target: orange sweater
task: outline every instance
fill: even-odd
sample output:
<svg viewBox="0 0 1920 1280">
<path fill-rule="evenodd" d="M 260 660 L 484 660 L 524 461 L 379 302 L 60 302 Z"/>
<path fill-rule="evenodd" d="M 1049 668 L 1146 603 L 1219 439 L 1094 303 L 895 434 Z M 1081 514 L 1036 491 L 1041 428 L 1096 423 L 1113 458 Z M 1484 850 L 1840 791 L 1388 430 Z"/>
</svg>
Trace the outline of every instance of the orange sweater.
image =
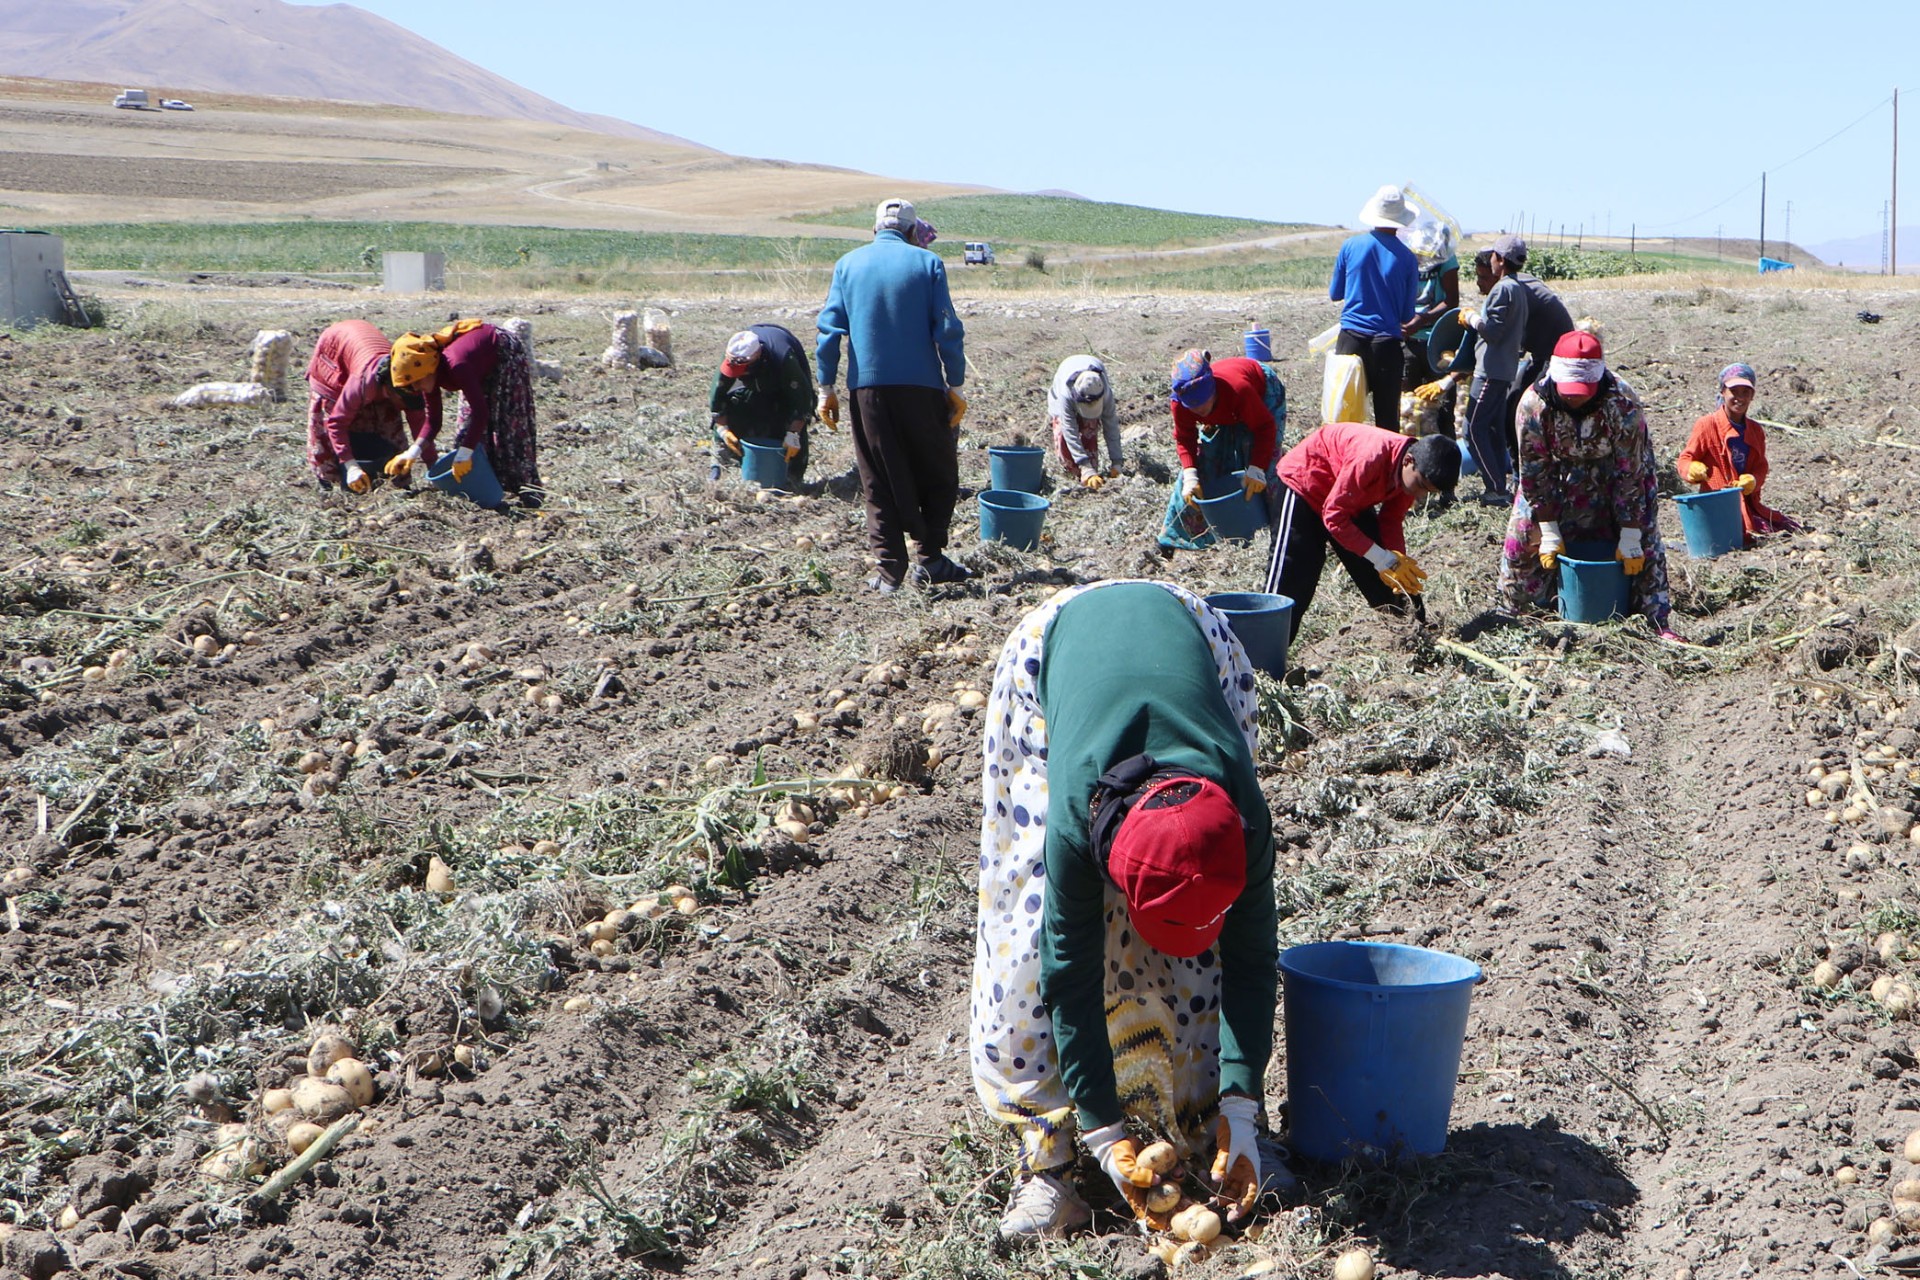
<svg viewBox="0 0 1920 1280">
<path fill-rule="evenodd" d="M 1692 483 L 1687 476 L 1689 465 L 1697 461 L 1706 464 L 1708 475 L 1699 488 L 1706 492 L 1735 486 L 1743 472 L 1735 467 L 1728 441 L 1735 433 L 1724 409 L 1720 408 L 1698 420 L 1677 460 L 1676 469 L 1683 483 Z M 1757 534 L 1774 532 L 1783 526 L 1786 518 L 1760 501 L 1768 473 L 1765 434 L 1758 422 L 1749 417 L 1743 435 L 1749 452 L 1744 473 L 1754 476 L 1755 490 L 1743 498 L 1742 511 L 1746 535 L 1749 541 Z"/>
</svg>

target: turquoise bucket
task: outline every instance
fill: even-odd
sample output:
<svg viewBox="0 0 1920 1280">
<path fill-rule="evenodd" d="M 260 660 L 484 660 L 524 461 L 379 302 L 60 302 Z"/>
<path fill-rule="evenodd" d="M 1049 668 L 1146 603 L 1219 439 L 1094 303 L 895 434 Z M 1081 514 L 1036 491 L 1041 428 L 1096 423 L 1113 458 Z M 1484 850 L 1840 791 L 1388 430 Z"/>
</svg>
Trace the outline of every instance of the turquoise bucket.
<svg viewBox="0 0 1920 1280">
<path fill-rule="evenodd" d="M 1225 617 L 1234 636 L 1241 644 L 1252 667 L 1278 679 L 1285 676 L 1291 633 L 1291 611 L 1295 602 L 1288 596 L 1268 593 L 1234 592 L 1207 595 L 1204 602 Z"/>
<path fill-rule="evenodd" d="M 788 488 L 788 467 L 783 444 L 768 445 L 742 439 L 743 456 L 741 466 L 742 474 L 745 479 L 763 489 L 784 490 Z"/>
<path fill-rule="evenodd" d="M 1243 334 L 1243 349 L 1246 357 L 1264 363 L 1272 360 L 1270 332 L 1266 327 L 1252 327 Z"/>
<path fill-rule="evenodd" d="M 1629 584 L 1623 568 L 1615 556 L 1615 546 L 1606 542 L 1581 540 L 1568 543 L 1558 559 L 1559 575 L 1559 613 L 1564 620 L 1580 623 L 1599 623 L 1626 613 L 1629 596 Z"/>
<path fill-rule="evenodd" d="M 1026 446 L 997 446 L 989 448 L 990 485 L 993 491 L 1017 491 L 1032 494 L 1040 493 L 1044 477 L 1044 450 L 1038 447 Z"/>
<path fill-rule="evenodd" d="M 1223 481 L 1216 482 L 1221 496 L 1198 498 L 1196 504 L 1215 534 L 1222 539 L 1248 541 L 1267 524 L 1267 508 L 1264 495 L 1246 496 L 1241 486 L 1242 471 L 1235 471 Z"/>
<path fill-rule="evenodd" d="M 1475 336 L 1459 321 L 1459 308 L 1447 310 L 1436 322 L 1429 334 L 1427 345 L 1428 365 L 1438 374 L 1443 375 L 1450 372 L 1461 372 L 1473 366 L 1475 352 Z M 1453 353 L 1450 359 L 1443 359 L 1449 352 Z"/>
<path fill-rule="evenodd" d="M 489 462 L 484 447 L 475 447 L 472 459 L 473 466 L 464 480 L 454 480 L 451 469 L 454 456 L 452 451 L 442 453 L 427 470 L 427 478 L 433 486 L 445 492 L 465 496 L 482 508 L 497 508 L 505 502 L 505 492 Z"/>
<path fill-rule="evenodd" d="M 1674 497 L 1690 557 L 1694 559 L 1714 558 L 1742 548 L 1745 542 L 1741 492 L 1734 487 L 1700 493 L 1679 494 Z"/>
<path fill-rule="evenodd" d="M 1020 550 L 1033 550 L 1038 546 L 1041 531 L 1050 503 L 1048 499 L 1032 493 L 997 488 L 980 492 L 978 496 L 981 541 L 998 541 Z"/>
<path fill-rule="evenodd" d="M 1331 1163 L 1354 1157 L 1406 1154 L 1433 1155 L 1444 1149 L 1473 987 L 1482 977 L 1478 965 L 1448 953 L 1393 943 L 1324 942 L 1290 947 L 1281 954 L 1292 1149 L 1313 1159 Z"/>
</svg>

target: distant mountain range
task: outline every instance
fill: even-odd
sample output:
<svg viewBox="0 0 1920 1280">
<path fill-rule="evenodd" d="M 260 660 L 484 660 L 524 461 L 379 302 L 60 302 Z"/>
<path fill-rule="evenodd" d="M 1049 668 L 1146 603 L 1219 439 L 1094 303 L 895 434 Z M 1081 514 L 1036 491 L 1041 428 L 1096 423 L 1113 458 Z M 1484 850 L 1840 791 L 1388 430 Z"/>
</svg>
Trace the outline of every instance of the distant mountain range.
<svg viewBox="0 0 1920 1280">
<path fill-rule="evenodd" d="M 575 111 L 462 59 L 402 27 L 350 5 L 298 6 L 278 0 L 3 0 L 4 25 L 0 25 L 0 74 L 119 84 L 178 92 L 219 92 L 391 104 L 445 112 L 547 122 L 600 132 L 698 146 L 683 139 L 613 118 Z M 532 20 L 532 11 L 514 10 L 515 20 Z"/>
<path fill-rule="evenodd" d="M 1866 272 L 1878 272 L 1882 269 L 1884 248 L 1882 234 L 1874 233 L 1805 246 L 1806 250 L 1828 264 Z M 1920 273 L 1920 226 L 1901 226 L 1898 230 L 1899 274 Z"/>
</svg>

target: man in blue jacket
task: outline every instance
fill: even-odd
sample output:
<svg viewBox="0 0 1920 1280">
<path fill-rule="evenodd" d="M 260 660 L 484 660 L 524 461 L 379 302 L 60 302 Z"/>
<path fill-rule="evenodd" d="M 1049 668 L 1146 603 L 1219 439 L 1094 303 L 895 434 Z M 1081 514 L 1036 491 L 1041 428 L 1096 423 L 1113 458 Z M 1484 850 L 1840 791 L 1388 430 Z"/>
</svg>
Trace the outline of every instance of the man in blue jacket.
<svg viewBox="0 0 1920 1280">
<path fill-rule="evenodd" d="M 1375 426 L 1397 430 L 1404 365 L 1403 326 L 1415 315 L 1419 276 L 1419 262 L 1397 233 L 1415 219 L 1399 187 L 1387 186 L 1380 188 L 1361 210 L 1359 220 L 1371 230 L 1345 240 L 1338 252 L 1329 288 L 1329 298 L 1342 304 L 1336 354 L 1358 356 L 1365 372 L 1374 408 Z"/>
<path fill-rule="evenodd" d="M 917 212 L 905 199 L 887 199 L 877 206 L 874 241 L 842 257 L 836 264 L 828 297 L 818 320 L 818 415 L 828 425 L 838 424 L 839 401 L 834 386 L 845 339 L 853 443 L 866 501 L 869 545 L 879 568 L 868 584 L 882 595 L 894 593 L 910 574 L 905 540 L 911 536 L 918 550 L 912 580 L 929 585 L 964 581 L 974 575 L 944 553 L 958 492 L 957 431 L 965 412 L 963 327 L 953 308 L 943 263 L 935 254 L 910 243 Z"/>
</svg>

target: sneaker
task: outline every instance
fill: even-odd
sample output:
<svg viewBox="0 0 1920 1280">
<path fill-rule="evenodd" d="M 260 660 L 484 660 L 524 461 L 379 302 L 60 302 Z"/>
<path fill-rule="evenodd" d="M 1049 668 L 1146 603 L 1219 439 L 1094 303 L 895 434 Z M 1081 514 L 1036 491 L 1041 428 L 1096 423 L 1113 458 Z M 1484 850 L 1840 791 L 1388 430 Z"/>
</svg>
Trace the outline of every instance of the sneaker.
<svg viewBox="0 0 1920 1280">
<path fill-rule="evenodd" d="M 882 574 L 877 572 L 867 580 L 866 586 L 871 590 L 882 596 L 890 596 L 899 590 L 901 584 L 888 578 Z"/>
<path fill-rule="evenodd" d="M 1482 492 L 1478 497 L 1477 501 L 1483 505 L 1498 507 L 1512 506 L 1513 500 L 1512 494 L 1501 490 L 1489 489 Z"/>
<path fill-rule="evenodd" d="M 1072 1228 L 1091 1222 L 1091 1210 L 1072 1188 L 1051 1173 L 1040 1173 L 1023 1179 L 1018 1185 L 1000 1221 L 998 1231 L 1004 1241 L 1061 1235 Z"/>
<path fill-rule="evenodd" d="M 1288 1167 L 1292 1158 L 1290 1150 L 1278 1141 L 1263 1134 L 1256 1138 L 1261 1168 L 1261 1196 L 1288 1195 L 1298 1188 L 1298 1180 Z"/>
<path fill-rule="evenodd" d="M 974 571 L 952 560 L 943 553 L 914 566 L 910 576 L 914 582 L 921 585 L 941 585 L 963 583 L 975 577 Z"/>
</svg>

